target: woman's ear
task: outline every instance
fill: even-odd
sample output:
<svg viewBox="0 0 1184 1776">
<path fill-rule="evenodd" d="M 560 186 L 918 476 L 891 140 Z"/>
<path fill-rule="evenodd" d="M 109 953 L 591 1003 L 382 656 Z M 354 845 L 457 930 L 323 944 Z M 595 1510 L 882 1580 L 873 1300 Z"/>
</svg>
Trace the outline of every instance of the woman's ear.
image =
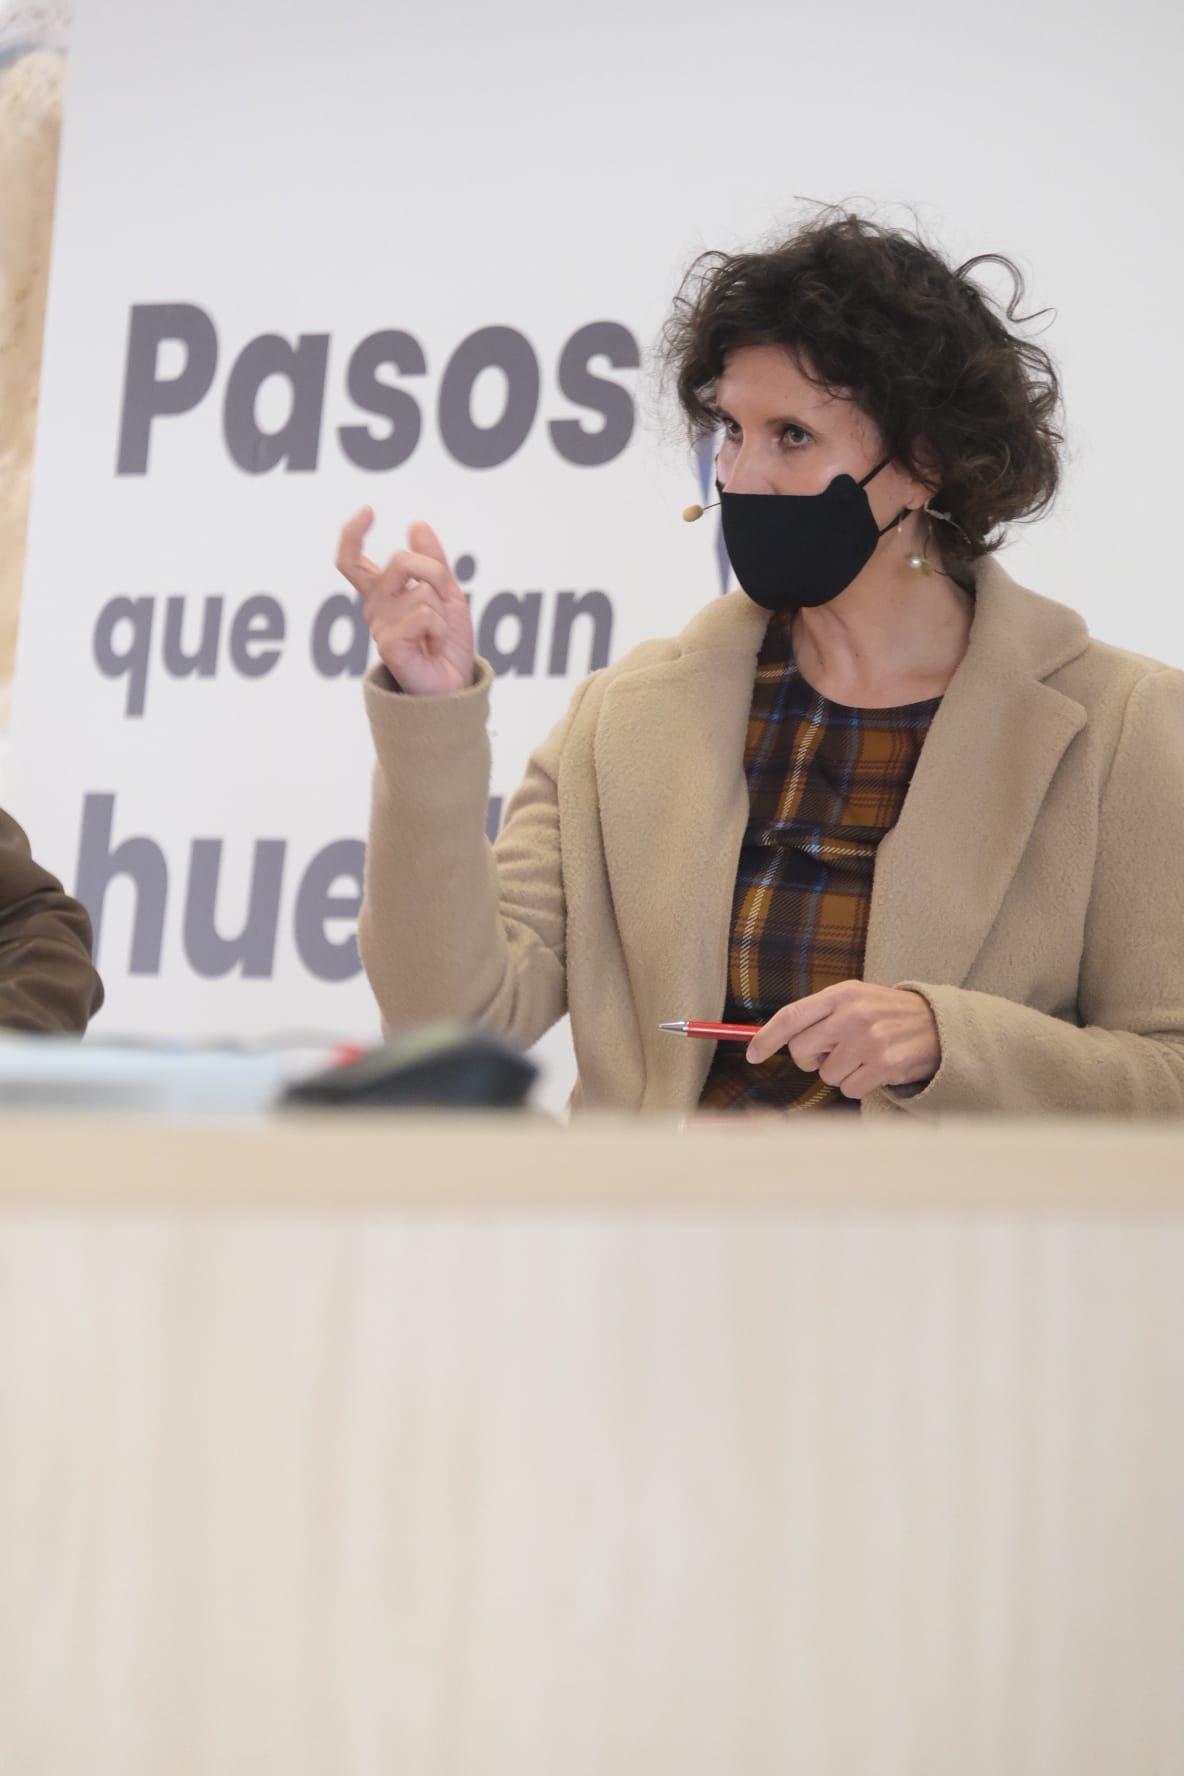
<svg viewBox="0 0 1184 1776">
<path fill-rule="evenodd" d="M 916 490 L 924 495 L 923 504 L 939 489 L 941 482 L 940 467 L 936 453 L 924 435 L 919 435 L 912 442 L 911 451 L 917 474 Z"/>
</svg>

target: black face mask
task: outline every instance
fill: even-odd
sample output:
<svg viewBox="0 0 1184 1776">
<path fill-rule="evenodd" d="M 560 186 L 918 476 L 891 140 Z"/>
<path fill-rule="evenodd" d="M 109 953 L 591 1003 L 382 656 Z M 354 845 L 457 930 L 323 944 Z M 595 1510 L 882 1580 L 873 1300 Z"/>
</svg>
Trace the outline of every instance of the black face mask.
<svg viewBox="0 0 1184 1776">
<path fill-rule="evenodd" d="M 893 528 L 910 508 L 905 507 L 884 528 L 877 528 L 865 487 L 892 459 L 884 458 L 858 483 L 847 473 L 837 474 L 822 492 L 811 495 L 728 493 L 716 482 L 720 497 L 723 535 L 730 561 L 741 587 L 754 602 L 772 611 L 824 605 L 834 599 L 853 581 L 875 552 L 879 538 Z"/>
</svg>

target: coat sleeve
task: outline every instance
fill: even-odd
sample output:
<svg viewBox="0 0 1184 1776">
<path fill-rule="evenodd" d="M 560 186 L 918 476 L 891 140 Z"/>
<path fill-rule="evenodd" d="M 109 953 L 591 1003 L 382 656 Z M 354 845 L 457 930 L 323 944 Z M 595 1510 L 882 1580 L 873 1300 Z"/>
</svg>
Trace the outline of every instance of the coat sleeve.
<svg viewBox="0 0 1184 1776">
<path fill-rule="evenodd" d="M 493 847 L 484 834 L 491 764 L 487 724 L 492 671 L 482 660 L 472 688 L 447 698 L 410 697 L 397 690 L 382 667 L 371 674 L 364 688 L 376 754 L 365 886 L 359 925 L 360 953 L 386 1027 L 452 1015 L 479 1022 L 527 1048 L 566 1012 L 565 903 L 561 870 L 558 780 L 564 741 L 584 688 L 579 689 L 567 714 L 532 757 Z"/>
<path fill-rule="evenodd" d="M 948 985 L 900 982 L 925 996 L 935 1014 L 943 1056 L 938 1071 L 922 1090 L 891 1089 L 884 1095 L 909 1111 L 1184 1113 L 1184 683 L 1184 673 L 1162 668 L 1140 679 L 1131 694 L 1100 808 L 1099 838 L 1079 983 L 1079 1026 L 1002 998 Z"/>
<path fill-rule="evenodd" d="M 33 861 L 24 832 L 10 817 L 0 811 L 0 1029 L 44 1033 L 81 1033 L 103 1002 L 103 990 L 91 960 L 92 934 L 89 917 L 82 905 L 64 892 L 59 881 Z"/>
</svg>

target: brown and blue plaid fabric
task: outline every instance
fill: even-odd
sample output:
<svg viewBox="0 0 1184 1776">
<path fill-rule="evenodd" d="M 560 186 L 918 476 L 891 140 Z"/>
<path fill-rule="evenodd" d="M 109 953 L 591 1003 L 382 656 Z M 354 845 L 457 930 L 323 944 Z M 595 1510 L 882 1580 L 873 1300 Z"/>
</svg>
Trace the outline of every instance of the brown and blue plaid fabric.
<svg viewBox="0 0 1184 1776">
<path fill-rule="evenodd" d="M 745 750 L 750 809 L 733 900 L 725 1022 L 762 1023 L 777 1009 L 837 982 L 862 976 L 874 863 L 878 845 L 897 820 L 939 699 L 899 707 L 867 710 L 846 707 L 817 694 L 798 673 L 792 655 L 790 612 L 771 618 L 757 665 Z M 754 1067 L 745 1058 L 743 1043 L 719 1044 L 699 1103 L 711 1109 L 858 1107 L 813 1074 L 799 1070 L 785 1051 Z"/>
</svg>

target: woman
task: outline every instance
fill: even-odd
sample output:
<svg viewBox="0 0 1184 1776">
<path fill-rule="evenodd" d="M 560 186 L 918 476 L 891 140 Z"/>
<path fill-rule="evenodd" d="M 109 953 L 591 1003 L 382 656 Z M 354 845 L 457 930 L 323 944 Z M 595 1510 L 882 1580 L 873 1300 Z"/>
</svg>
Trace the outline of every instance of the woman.
<svg viewBox="0 0 1184 1776">
<path fill-rule="evenodd" d="M 475 658 L 467 608 L 435 534 L 422 522 L 383 570 L 362 555 L 369 508 L 344 527 L 338 565 L 363 598 L 381 662 L 365 687 L 377 758 L 361 951 L 382 1012 L 390 1023 L 461 1013 L 529 1045 L 569 1008 L 583 1106 L 685 1110 L 696 1106 L 1019 1112 L 1184 1110 L 1184 956 L 1177 886 L 1184 849 L 1184 675 L 1092 640 L 1078 614 L 1016 585 L 995 559 L 1005 523 L 1045 510 L 1058 484 L 1057 379 L 1045 352 L 1017 337 L 1002 318 L 969 278 L 911 236 L 843 214 L 821 218 L 769 253 L 708 257 L 691 272 L 667 332 L 668 359 L 693 433 L 722 429 L 717 472 L 727 550 L 742 588 L 701 611 L 676 640 L 648 642 L 586 681 L 529 766 L 495 847 L 485 845 L 490 668 Z M 658 1029 L 666 1019 L 717 1019 L 762 1025 L 749 1046 L 686 1040 Z"/>
</svg>

